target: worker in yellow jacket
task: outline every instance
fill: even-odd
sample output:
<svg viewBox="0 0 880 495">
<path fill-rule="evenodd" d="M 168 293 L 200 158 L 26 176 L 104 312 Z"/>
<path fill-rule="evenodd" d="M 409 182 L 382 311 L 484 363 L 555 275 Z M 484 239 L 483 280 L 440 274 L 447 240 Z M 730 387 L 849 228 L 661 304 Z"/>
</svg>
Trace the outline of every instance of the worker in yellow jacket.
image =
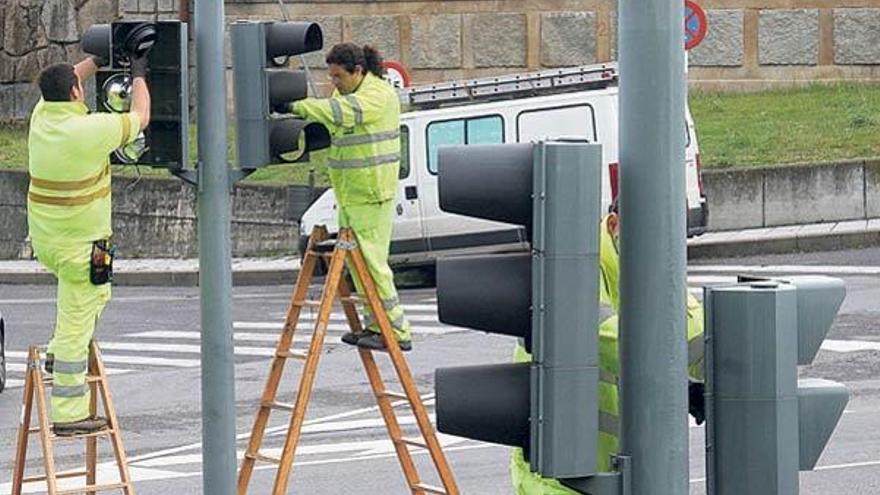
<svg viewBox="0 0 880 495">
<path fill-rule="evenodd" d="M 328 160 L 329 174 L 338 206 L 339 228 L 350 227 L 354 232 L 401 349 L 410 350 L 412 346 L 410 328 L 396 290 L 388 260 L 400 162 L 400 106 L 398 93 L 383 77 L 384 70 L 378 50 L 370 46 L 360 47 L 351 43 L 343 43 L 334 46 L 327 55 L 328 73 L 335 88 L 330 98 L 308 98 L 291 104 L 291 111 L 300 117 L 323 124 L 329 129 L 332 139 Z M 364 322 L 365 331 L 347 333 L 342 338 L 343 342 L 372 349 L 384 349 L 385 345 L 374 315 L 365 307 Z M 350 270 L 358 292 L 364 294 L 363 284 Z"/>
<path fill-rule="evenodd" d="M 39 85 L 42 95 L 31 115 L 28 142 L 30 180 L 27 203 L 29 234 L 37 260 L 58 278 L 56 326 L 48 348 L 46 368 L 53 373 L 51 416 L 55 433 L 60 436 L 89 433 L 106 428 L 106 419 L 90 417 L 90 390 L 85 380 L 90 345 L 98 318 L 110 296 L 109 280 L 112 274 L 111 219 L 111 184 L 109 154 L 115 149 L 133 142 L 150 121 L 150 96 L 145 80 L 147 59 L 145 54 L 132 60 L 131 69 L 133 84 L 131 113 L 90 113 L 84 102 L 83 81 L 93 76 L 102 61 L 96 57 L 88 58 L 75 65 L 58 64 L 45 68 L 39 75 Z"/>
<path fill-rule="evenodd" d="M 618 242 L 619 218 L 614 210 L 601 220 L 599 257 L 600 265 L 599 295 L 600 301 L 600 314 L 606 316 L 599 324 L 599 361 L 600 373 L 598 391 L 599 425 L 597 452 L 597 471 L 609 472 L 611 456 L 619 452 L 620 425 L 618 384 L 620 373 L 618 345 L 619 277 L 619 261 Z M 565 487 L 554 479 L 543 478 L 536 473 L 531 472 L 530 466 L 521 449 L 514 449 L 511 458 L 510 471 L 515 495 L 575 495 L 579 493 Z M 704 380 L 703 363 L 703 311 L 701 303 L 688 292 L 687 301 L 687 329 L 689 376 L 696 381 Z M 522 346 L 517 346 L 514 358 L 516 362 L 529 362 L 530 357 Z"/>
</svg>

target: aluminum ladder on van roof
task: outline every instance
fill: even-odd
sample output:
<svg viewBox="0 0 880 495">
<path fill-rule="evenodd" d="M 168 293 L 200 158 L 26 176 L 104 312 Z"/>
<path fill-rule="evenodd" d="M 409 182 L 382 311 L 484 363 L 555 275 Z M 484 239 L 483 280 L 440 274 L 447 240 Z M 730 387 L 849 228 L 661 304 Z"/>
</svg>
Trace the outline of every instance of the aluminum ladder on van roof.
<svg viewBox="0 0 880 495">
<path fill-rule="evenodd" d="M 401 102 L 411 110 L 463 105 L 479 102 L 508 99 L 519 97 L 538 96 L 603 88 L 617 83 L 618 75 L 617 63 L 607 63 L 574 67 L 456 81 L 407 88 L 401 91 Z"/>
</svg>

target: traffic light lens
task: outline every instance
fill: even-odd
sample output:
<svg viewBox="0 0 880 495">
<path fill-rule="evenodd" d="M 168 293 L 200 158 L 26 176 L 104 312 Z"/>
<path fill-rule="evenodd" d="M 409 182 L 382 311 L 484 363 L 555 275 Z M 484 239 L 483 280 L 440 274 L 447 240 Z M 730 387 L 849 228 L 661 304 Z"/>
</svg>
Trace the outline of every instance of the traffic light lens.
<svg viewBox="0 0 880 495">
<path fill-rule="evenodd" d="M 130 31 L 123 41 L 123 45 L 126 53 L 135 58 L 141 57 L 147 54 L 156 42 L 158 37 L 156 26 L 148 23 L 144 23 L 139 25 Z"/>
<path fill-rule="evenodd" d="M 131 101 L 131 79 L 127 74 L 117 73 L 106 80 L 103 86 L 104 97 L 103 104 L 108 111 L 119 113 L 124 113 L 130 111 Z"/>
<path fill-rule="evenodd" d="M 118 148 L 114 152 L 115 156 L 124 164 L 136 164 L 147 150 L 146 139 L 144 132 L 140 132 L 137 138 L 130 143 Z"/>
<path fill-rule="evenodd" d="M 328 129 L 320 124 L 307 122 L 301 119 L 286 118 L 282 119 L 274 119 L 270 122 L 269 139 L 269 146 L 272 155 L 284 162 L 293 162 L 303 157 L 304 153 L 329 147 L 331 140 Z"/>
</svg>

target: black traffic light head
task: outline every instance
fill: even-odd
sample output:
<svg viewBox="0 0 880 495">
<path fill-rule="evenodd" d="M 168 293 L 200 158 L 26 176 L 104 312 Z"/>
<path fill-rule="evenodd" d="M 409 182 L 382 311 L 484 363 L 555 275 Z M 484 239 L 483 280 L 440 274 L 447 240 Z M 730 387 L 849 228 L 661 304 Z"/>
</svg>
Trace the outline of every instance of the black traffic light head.
<svg viewBox="0 0 880 495">
<path fill-rule="evenodd" d="M 595 474 L 598 421 L 598 247 L 601 146 L 579 143 L 543 142 L 535 144 L 487 145 L 442 147 L 439 151 L 440 205 L 445 211 L 526 226 L 531 233 L 532 253 L 445 258 L 437 261 L 438 313 L 442 322 L 521 338 L 532 351 L 532 362 L 436 370 L 438 430 L 447 433 L 525 448 L 533 470 L 547 477 L 572 478 Z"/>
<path fill-rule="evenodd" d="M 187 47 L 187 24 L 176 21 L 161 21 L 153 23 L 133 21 L 91 26 L 83 35 L 82 46 L 84 52 L 103 58 L 109 62 L 109 67 L 100 69 L 96 75 L 96 109 L 102 112 L 128 112 L 131 104 L 131 78 L 128 72 L 131 55 L 149 53 L 147 84 L 151 97 L 151 123 L 136 142 L 115 151 L 111 158 L 116 164 L 135 164 L 179 170 L 189 168 L 189 93 Z"/>
<path fill-rule="evenodd" d="M 235 105 L 237 128 L 237 145 L 239 168 L 253 169 L 279 162 L 295 162 L 308 160 L 308 152 L 329 147 L 330 143 L 329 131 L 322 125 L 287 116 L 273 115 L 273 112 L 286 113 L 290 103 L 308 97 L 308 86 L 305 71 L 284 69 L 287 61 L 279 62 L 279 57 L 287 57 L 319 50 L 323 47 L 323 36 L 319 24 L 306 22 L 259 22 L 239 21 L 231 25 Z"/>
</svg>

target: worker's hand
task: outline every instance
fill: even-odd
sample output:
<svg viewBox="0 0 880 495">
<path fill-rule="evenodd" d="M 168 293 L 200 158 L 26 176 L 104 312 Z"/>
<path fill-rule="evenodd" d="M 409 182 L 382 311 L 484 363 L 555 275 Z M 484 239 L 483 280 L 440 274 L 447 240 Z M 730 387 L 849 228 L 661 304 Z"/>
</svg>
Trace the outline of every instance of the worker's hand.
<svg viewBox="0 0 880 495">
<path fill-rule="evenodd" d="M 701 425 L 705 420 L 705 397 L 704 399 L 705 385 L 701 382 L 689 381 L 688 386 L 688 406 L 690 415 L 694 417 L 697 425 Z"/>
<path fill-rule="evenodd" d="M 108 65 L 109 65 L 109 60 L 100 56 L 96 55 L 91 55 L 90 57 L 92 61 L 95 65 L 97 67 L 104 67 Z"/>
<path fill-rule="evenodd" d="M 131 65 L 131 73 L 132 79 L 139 77 L 145 78 L 146 76 L 148 61 L 148 55 L 145 54 L 137 58 L 133 57 L 130 59 Z"/>
<path fill-rule="evenodd" d="M 292 102 L 285 102 L 276 105 L 273 109 L 276 113 L 287 114 L 292 113 Z"/>
</svg>

